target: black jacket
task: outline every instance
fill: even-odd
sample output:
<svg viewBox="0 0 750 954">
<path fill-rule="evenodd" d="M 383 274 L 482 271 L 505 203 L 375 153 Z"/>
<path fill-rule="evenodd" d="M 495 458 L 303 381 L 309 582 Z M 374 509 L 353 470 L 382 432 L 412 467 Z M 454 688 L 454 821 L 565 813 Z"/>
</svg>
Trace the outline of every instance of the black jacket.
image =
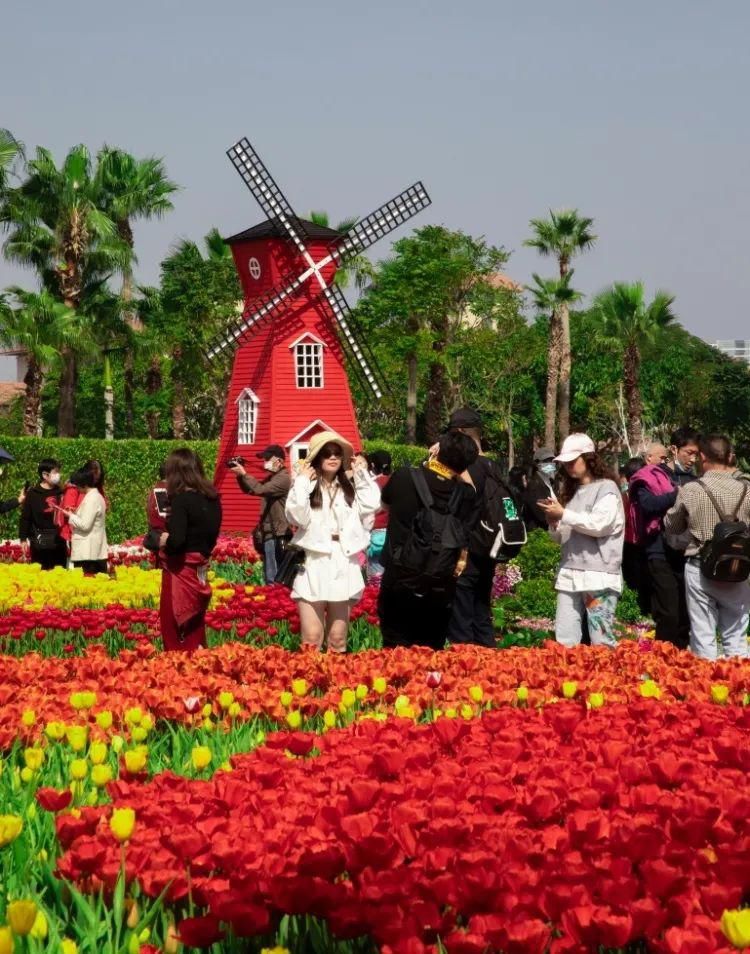
<svg viewBox="0 0 750 954">
<path fill-rule="evenodd" d="M 14 509 L 19 506 L 18 499 L 16 498 L 11 498 L 4 501 L 0 501 L 0 514 L 4 514 L 10 512 Z"/>
<path fill-rule="evenodd" d="M 22 507 L 19 525 L 19 538 L 23 541 L 31 538 L 33 534 L 42 530 L 57 529 L 54 520 L 55 512 L 50 505 L 52 503 L 59 504 L 62 493 L 62 489 L 58 487 L 47 489 L 37 485 L 29 489 Z"/>
</svg>

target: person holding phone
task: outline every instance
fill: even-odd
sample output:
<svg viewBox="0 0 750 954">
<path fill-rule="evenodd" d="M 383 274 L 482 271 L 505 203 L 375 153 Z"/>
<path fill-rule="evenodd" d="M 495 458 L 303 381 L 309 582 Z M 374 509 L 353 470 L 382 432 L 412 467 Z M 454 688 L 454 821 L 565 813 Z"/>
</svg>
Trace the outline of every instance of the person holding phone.
<svg viewBox="0 0 750 954">
<path fill-rule="evenodd" d="M 23 501 L 19 524 L 19 537 L 24 548 L 28 548 L 31 562 L 38 564 L 45 570 L 50 570 L 57 566 L 66 567 L 68 560 L 67 544 L 60 533 L 57 517 L 57 508 L 62 498 L 60 462 L 51 458 L 45 458 L 38 463 L 39 482 L 28 490 Z"/>
<path fill-rule="evenodd" d="M 582 622 L 585 615 L 592 646 L 615 646 L 614 627 L 615 610 L 622 588 L 621 570 L 625 523 L 623 503 L 617 480 L 597 452 L 593 440 L 585 434 L 571 434 L 564 442 L 555 462 L 562 465 L 564 474 L 557 500 L 550 497 L 538 501 L 538 505 L 545 514 L 551 536 L 562 545 L 560 565 L 556 580 L 557 602 L 555 633 L 557 642 L 569 647 L 580 644 L 582 637 Z"/>
<path fill-rule="evenodd" d="M 307 455 L 299 468 L 286 501 L 286 520 L 299 528 L 291 543 L 305 550 L 305 564 L 294 583 L 291 595 L 298 605 L 303 645 L 321 650 L 326 640 L 329 652 L 345 653 L 350 611 L 363 592 L 364 582 L 358 558 L 369 545 L 369 531 L 381 500 L 380 491 L 362 455 L 354 455 L 352 444 L 333 431 L 324 431 L 312 436 Z"/>
<path fill-rule="evenodd" d="M 148 529 L 143 541 L 144 548 L 157 554 L 157 564 L 161 533 L 166 532 L 166 522 L 168 514 L 168 496 L 165 477 L 165 464 L 161 463 L 158 474 L 159 479 L 149 492 L 146 505 L 146 512 Z"/>
<path fill-rule="evenodd" d="M 73 567 L 80 568 L 88 575 L 108 572 L 108 546 L 106 534 L 106 506 L 104 498 L 95 485 L 95 476 L 91 469 L 82 469 L 73 473 L 69 483 L 79 491 L 80 499 L 76 510 L 67 510 L 62 507 L 58 508 L 63 512 L 71 529 L 71 562 Z"/>
</svg>

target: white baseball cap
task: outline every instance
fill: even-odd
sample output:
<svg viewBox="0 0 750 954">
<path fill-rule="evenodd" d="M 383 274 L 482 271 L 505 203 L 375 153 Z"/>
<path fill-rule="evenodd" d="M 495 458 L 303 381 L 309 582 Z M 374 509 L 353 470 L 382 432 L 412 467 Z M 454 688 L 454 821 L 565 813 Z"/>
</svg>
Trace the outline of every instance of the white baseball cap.
<svg viewBox="0 0 750 954">
<path fill-rule="evenodd" d="M 594 453 L 596 449 L 593 441 L 587 434 L 577 433 L 568 436 L 564 441 L 559 454 L 553 459 L 559 463 L 563 463 L 570 462 L 587 453 Z"/>
</svg>

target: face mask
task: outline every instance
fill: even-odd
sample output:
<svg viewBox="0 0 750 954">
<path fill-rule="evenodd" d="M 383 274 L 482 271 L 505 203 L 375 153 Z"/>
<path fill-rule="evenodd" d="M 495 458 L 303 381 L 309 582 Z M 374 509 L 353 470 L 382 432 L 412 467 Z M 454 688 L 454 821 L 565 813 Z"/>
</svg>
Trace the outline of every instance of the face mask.
<svg viewBox="0 0 750 954">
<path fill-rule="evenodd" d="M 557 465 L 553 462 L 542 462 L 539 467 L 540 472 L 545 476 L 550 477 L 550 478 L 555 476 L 557 471 Z"/>
<path fill-rule="evenodd" d="M 629 485 L 627 481 L 625 481 L 620 484 L 620 489 L 622 493 L 626 493 L 629 489 Z"/>
<path fill-rule="evenodd" d="M 48 474 L 47 481 L 50 485 L 55 486 L 59 485 L 60 481 L 60 476 L 59 472 Z"/>
<path fill-rule="evenodd" d="M 276 465 L 273 459 L 268 459 L 270 460 L 265 461 L 263 466 L 265 471 L 272 472 L 270 473 L 275 473 L 277 469 Z"/>
</svg>

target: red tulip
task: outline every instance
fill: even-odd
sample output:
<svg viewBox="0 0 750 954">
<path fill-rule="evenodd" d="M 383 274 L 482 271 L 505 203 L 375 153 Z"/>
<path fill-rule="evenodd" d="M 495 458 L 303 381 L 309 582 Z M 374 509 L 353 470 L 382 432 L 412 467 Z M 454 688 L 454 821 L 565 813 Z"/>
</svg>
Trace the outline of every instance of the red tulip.
<svg viewBox="0 0 750 954">
<path fill-rule="evenodd" d="M 39 805 L 45 810 L 56 813 L 62 811 L 68 807 L 72 799 L 72 792 L 68 789 L 58 791 L 50 787 L 42 787 L 37 790 L 36 795 L 36 799 Z"/>
</svg>

